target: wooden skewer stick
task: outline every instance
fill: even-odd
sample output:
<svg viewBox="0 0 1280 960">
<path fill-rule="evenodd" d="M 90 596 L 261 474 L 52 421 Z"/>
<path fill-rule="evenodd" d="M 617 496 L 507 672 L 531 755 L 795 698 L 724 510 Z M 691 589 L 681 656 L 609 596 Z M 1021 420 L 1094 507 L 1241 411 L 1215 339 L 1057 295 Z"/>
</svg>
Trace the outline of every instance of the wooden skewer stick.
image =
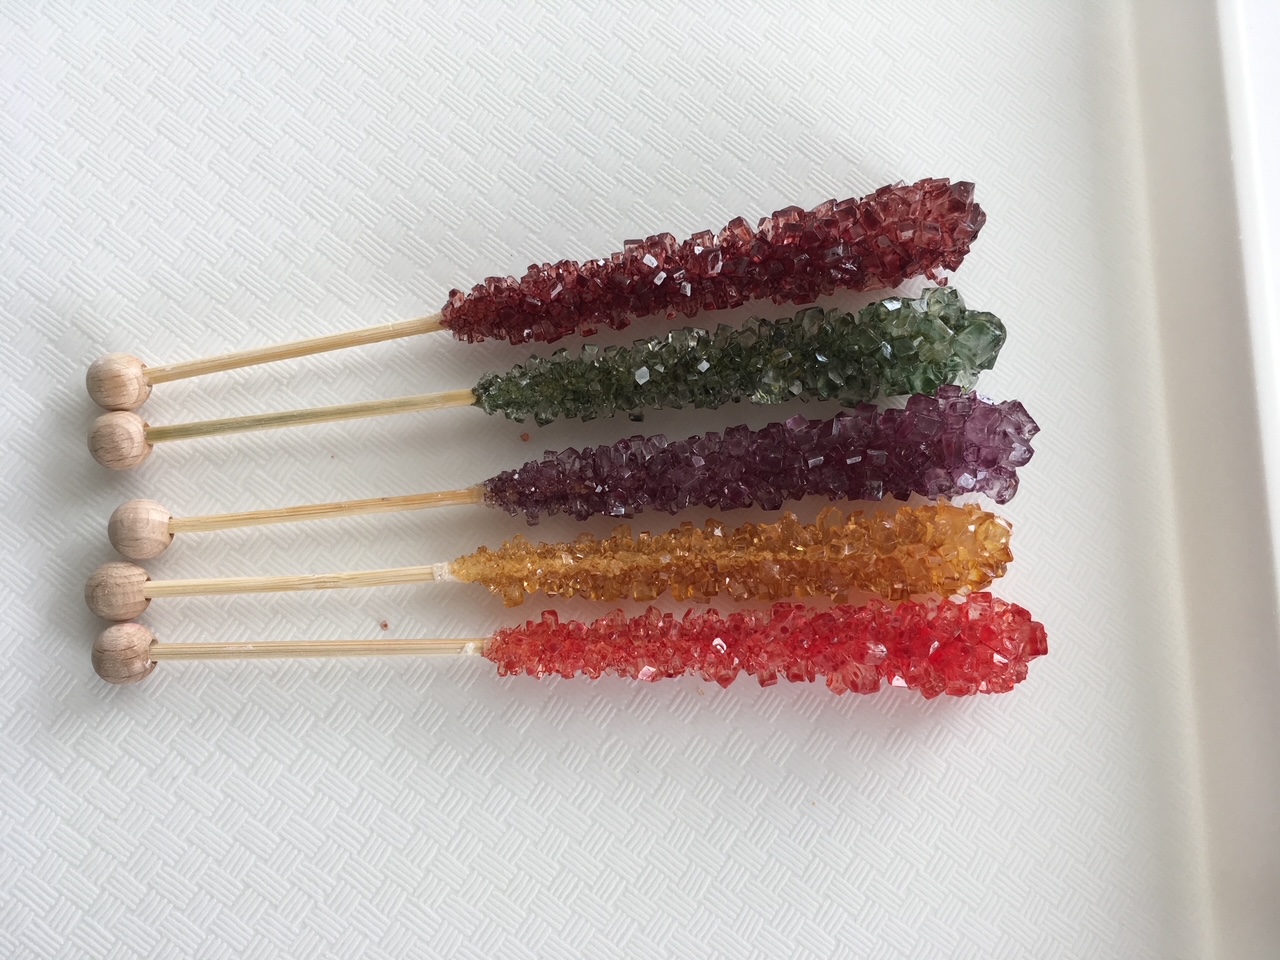
<svg viewBox="0 0 1280 960">
<path fill-rule="evenodd" d="M 450 579 L 449 563 L 329 574 L 259 577 L 213 578 L 161 581 L 151 580 L 146 570 L 131 563 L 111 562 L 101 566 L 90 576 L 85 588 L 85 601 L 92 612 L 105 619 L 120 622 L 134 619 L 148 607 L 152 599 L 160 597 L 197 596 L 324 590 L 373 587 L 408 584 Z"/>
<path fill-rule="evenodd" d="M 138 682 L 150 674 L 158 661 L 363 657 L 418 655 L 471 656 L 483 654 L 487 640 L 477 638 L 445 639 L 380 639 L 357 641 L 282 641 L 227 643 L 161 643 L 150 630 L 138 623 L 118 623 L 108 628 L 95 640 L 92 657 L 94 669 L 103 680 L 119 684 Z"/>
<path fill-rule="evenodd" d="M 103 414 L 96 419 L 89 435 L 89 450 L 97 463 L 114 470 L 130 469 L 146 461 L 157 443 L 314 424 L 474 405 L 477 399 L 471 388 L 389 399 L 227 418 L 165 426 L 151 426 L 135 413 L 127 411 L 115 411 Z"/>
<path fill-rule="evenodd" d="M 108 523 L 108 537 L 117 551 L 131 560 L 151 559 L 164 552 L 178 533 L 200 533 L 245 527 L 308 520 L 358 516 L 460 505 L 476 505 L 484 502 L 484 488 L 478 486 L 463 489 L 399 496 L 303 505 L 263 510 L 190 517 L 173 517 L 165 507 L 153 500 L 134 500 L 124 503 L 113 512 Z"/>
<path fill-rule="evenodd" d="M 437 313 L 426 317 L 260 348 L 245 350 L 207 358 L 159 366 L 148 366 L 136 356 L 119 353 L 105 355 L 90 366 L 85 380 L 91 399 L 106 410 L 121 411 L 134 410 L 145 402 L 155 384 L 202 376 L 224 371 L 376 343 L 443 330 L 441 314 Z"/>
</svg>

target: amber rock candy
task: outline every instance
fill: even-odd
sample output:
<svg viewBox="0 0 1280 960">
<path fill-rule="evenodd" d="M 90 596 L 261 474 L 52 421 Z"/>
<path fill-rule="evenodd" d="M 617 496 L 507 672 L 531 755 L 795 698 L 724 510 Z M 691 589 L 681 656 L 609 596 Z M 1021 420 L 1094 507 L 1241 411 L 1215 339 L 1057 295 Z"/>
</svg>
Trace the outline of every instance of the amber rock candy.
<svg viewBox="0 0 1280 960">
<path fill-rule="evenodd" d="M 666 533 L 634 535 L 625 524 L 603 539 L 585 533 L 571 542 L 535 544 L 518 535 L 494 550 L 484 547 L 449 564 L 449 576 L 460 581 L 481 583 L 514 607 L 532 593 L 610 601 L 626 599 L 648 601 L 668 592 L 677 600 L 708 601 L 721 595 L 737 600 L 776 600 L 817 596 L 844 601 L 852 591 L 872 592 L 892 600 L 926 594 L 955 595 L 983 589 L 1004 573 L 1011 558 L 1008 522 L 973 505 L 940 503 L 875 514 L 843 513 L 832 507 L 823 511 L 815 524 L 804 524 L 787 512 L 776 523 L 743 525 L 734 529 L 714 519 L 699 528 L 688 522 Z"/>
</svg>

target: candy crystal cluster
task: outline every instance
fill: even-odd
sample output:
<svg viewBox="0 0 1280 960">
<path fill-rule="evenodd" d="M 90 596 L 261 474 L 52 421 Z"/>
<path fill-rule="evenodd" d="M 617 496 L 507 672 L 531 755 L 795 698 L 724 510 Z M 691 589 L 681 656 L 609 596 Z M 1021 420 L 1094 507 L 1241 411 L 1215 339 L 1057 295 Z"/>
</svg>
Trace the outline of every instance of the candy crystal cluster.
<svg viewBox="0 0 1280 960">
<path fill-rule="evenodd" d="M 879 599 L 858 607 L 844 605 L 818 612 L 796 603 L 775 603 L 770 611 L 687 613 L 682 619 L 650 608 L 645 614 L 628 620 L 620 610 L 591 623 L 560 622 L 554 613 L 496 633 L 484 651 L 502 675 L 620 677 L 650 681 L 693 674 L 727 687 L 741 673 L 756 677 L 763 687 L 781 680 L 811 682 L 821 676 L 836 694 L 876 692 L 883 683 L 918 690 L 925 698 L 1006 692 L 1026 677 L 1029 660 L 1047 653 L 1046 631 L 1025 609 L 982 592 L 960 601 L 927 605 L 908 601 L 892 607 Z"/>
<path fill-rule="evenodd" d="M 734 529 L 714 519 L 699 528 L 688 522 L 666 533 L 634 535 L 626 524 L 604 539 L 584 534 L 570 542 L 534 544 L 519 535 L 492 551 L 485 547 L 449 565 L 449 575 L 461 581 L 482 583 L 511 606 L 521 604 L 529 593 L 568 596 L 582 595 L 593 600 L 652 600 L 669 591 L 676 600 L 707 600 L 722 595 L 738 600 L 773 600 L 817 596 L 846 600 L 852 591 L 869 591 L 894 600 L 920 594 L 958 594 L 982 589 L 1002 575 L 1011 559 L 1008 522 L 973 505 L 962 506 L 940 503 L 888 512 L 843 514 L 835 508 L 824 509 L 815 524 L 805 525 L 789 512 L 771 524 L 746 524 Z"/>
<path fill-rule="evenodd" d="M 933 287 L 914 299 L 890 297 L 853 314 L 810 308 L 789 319 L 747 321 L 740 330 L 722 325 L 713 332 L 689 327 L 627 346 L 587 346 L 574 356 L 561 348 L 549 358 L 533 358 L 504 374 L 488 374 L 475 386 L 476 404 L 489 413 L 545 424 L 559 418 L 595 419 L 625 412 L 638 421 L 646 409 L 693 407 L 714 408 L 744 399 L 763 405 L 797 399 L 834 400 L 851 407 L 880 397 L 913 393 L 932 394 L 947 383 L 970 388 L 981 370 L 992 368 L 1006 337 L 1003 323 L 991 313 L 968 310 L 957 290 Z"/>
<path fill-rule="evenodd" d="M 1031 460 L 1031 441 L 1039 428 L 1018 401 L 990 402 L 947 384 L 935 396 L 913 395 L 903 409 L 880 410 L 868 403 L 824 421 L 799 416 L 754 431 L 744 426 L 670 442 L 662 435 L 624 439 L 610 445 L 550 452 L 484 482 L 485 502 L 536 523 L 541 516 L 564 512 L 580 520 L 599 515 L 627 517 L 650 509 L 673 514 L 692 506 L 728 509 L 756 506 L 775 511 L 785 502 L 812 496 L 851 500 L 907 499 L 912 492 L 933 499 L 980 492 L 1003 504 L 1013 497 L 1018 485 L 1017 468 Z"/>
<path fill-rule="evenodd" d="M 807 212 L 794 205 L 762 219 L 755 231 L 740 217 L 716 234 L 704 230 L 680 244 L 670 233 L 626 242 L 622 251 L 603 259 L 531 265 L 522 279 L 490 277 L 467 293 L 453 289 L 442 312 L 443 324 L 460 339 L 473 342 L 495 337 L 516 344 L 531 341 L 552 342 L 570 334 L 591 335 L 600 327 L 625 328 L 633 317 L 693 315 L 703 310 L 737 307 L 754 298 L 802 304 L 841 289 L 870 290 L 894 286 L 906 279 L 922 275 L 936 280 L 940 271 L 958 268 L 986 219 L 973 197 L 974 184 L 930 178 L 909 186 L 887 186 L 860 200 L 827 201 Z"/>
</svg>

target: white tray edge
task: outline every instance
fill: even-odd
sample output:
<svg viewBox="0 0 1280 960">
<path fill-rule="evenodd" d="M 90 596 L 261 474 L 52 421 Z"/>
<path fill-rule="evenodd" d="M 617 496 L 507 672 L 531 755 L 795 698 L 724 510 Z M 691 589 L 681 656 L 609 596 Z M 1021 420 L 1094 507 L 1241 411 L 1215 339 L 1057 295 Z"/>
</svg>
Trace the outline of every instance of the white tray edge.
<svg viewBox="0 0 1280 960">
<path fill-rule="evenodd" d="M 1245 252 L 1260 250 L 1239 232 L 1252 215 L 1238 212 L 1256 200 L 1247 168 L 1234 161 L 1227 112 L 1240 116 L 1239 58 L 1231 53 L 1238 38 L 1233 0 L 1195 4 L 1137 0 L 1134 7 L 1151 243 L 1171 444 L 1175 512 L 1195 720 L 1203 832 L 1196 840 L 1205 869 L 1212 953 L 1223 958 L 1273 957 L 1280 931 L 1275 895 L 1280 888 L 1280 832 L 1273 814 L 1280 800 L 1280 755 L 1274 737 L 1280 726 L 1280 634 L 1277 627 L 1277 585 L 1266 471 L 1280 450 L 1273 435 L 1278 397 L 1263 369 L 1269 358 L 1259 334 L 1265 321 L 1257 291 L 1264 282 Z M 1215 393 L 1202 388 L 1205 384 L 1236 385 Z M 1271 504 L 1280 481 L 1272 468 Z"/>
</svg>

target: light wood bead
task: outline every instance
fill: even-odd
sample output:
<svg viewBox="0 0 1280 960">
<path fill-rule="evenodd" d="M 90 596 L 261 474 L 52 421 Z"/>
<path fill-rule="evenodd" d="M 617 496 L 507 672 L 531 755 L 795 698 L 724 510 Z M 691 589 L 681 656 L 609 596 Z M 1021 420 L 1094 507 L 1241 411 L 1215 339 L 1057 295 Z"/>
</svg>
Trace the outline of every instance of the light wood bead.
<svg viewBox="0 0 1280 960">
<path fill-rule="evenodd" d="M 145 569 L 133 564 L 121 562 L 110 562 L 99 567 L 89 578 L 85 587 L 85 602 L 92 613 L 105 619 L 120 622 L 134 619 L 149 606 L 150 600 L 144 596 L 144 587 L 150 578 Z"/>
<path fill-rule="evenodd" d="M 126 684 L 138 682 L 148 676 L 157 666 L 150 656 L 150 649 L 155 637 L 150 630 L 138 623 L 120 623 L 110 626 L 98 636 L 93 646 L 92 661 L 95 672 L 105 681 L 116 684 Z"/>
<path fill-rule="evenodd" d="M 123 556 L 132 560 L 150 559 L 159 556 L 168 548 L 174 536 L 169 527 L 171 516 L 168 510 L 156 501 L 145 499 L 137 499 L 121 504 L 112 514 L 108 522 L 108 536 L 113 547 Z"/>
<path fill-rule="evenodd" d="M 86 376 L 86 386 L 91 399 L 102 408 L 112 411 L 129 411 L 137 409 L 149 398 L 152 388 L 145 371 L 145 364 L 137 357 L 121 353 L 112 353 L 102 357 L 89 366 Z"/>
<path fill-rule="evenodd" d="M 103 414 L 96 419 L 89 435 L 89 449 L 96 463 L 113 470 L 128 470 L 144 462 L 151 454 L 154 446 L 147 440 L 147 425 L 137 414 L 125 411 L 116 411 Z"/>
</svg>

